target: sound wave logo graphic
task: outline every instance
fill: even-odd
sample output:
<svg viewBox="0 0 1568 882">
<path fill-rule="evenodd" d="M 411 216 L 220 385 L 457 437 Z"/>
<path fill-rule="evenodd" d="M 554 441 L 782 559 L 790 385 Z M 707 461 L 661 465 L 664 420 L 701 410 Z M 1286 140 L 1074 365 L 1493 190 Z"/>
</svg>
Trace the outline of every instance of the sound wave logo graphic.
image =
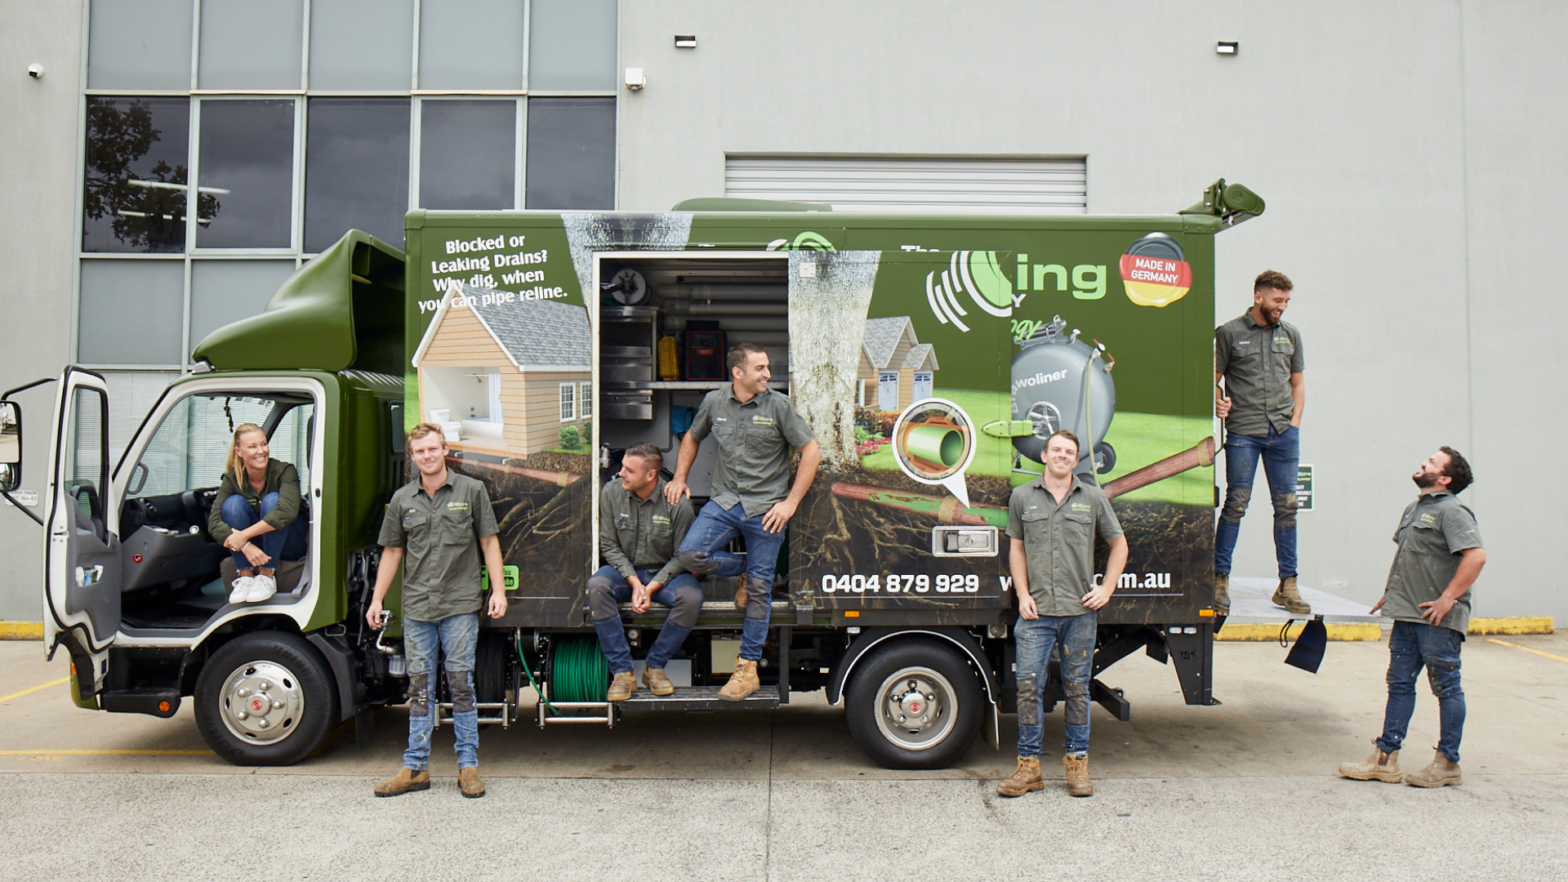
<svg viewBox="0 0 1568 882">
<path fill-rule="evenodd" d="M 985 313 L 1000 318 L 1010 318 L 1014 304 L 1012 286 L 998 264 L 995 251 L 959 251 L 952 254 L 949 269 L 928 273 L 926 284 L 927 299 L 933 314 L 941 323 L 953 325 L 963 333 L 971 329 L 962 319 L 970 314 L 959 295 L 966 294 L 968 301 Z"/>
</svg>

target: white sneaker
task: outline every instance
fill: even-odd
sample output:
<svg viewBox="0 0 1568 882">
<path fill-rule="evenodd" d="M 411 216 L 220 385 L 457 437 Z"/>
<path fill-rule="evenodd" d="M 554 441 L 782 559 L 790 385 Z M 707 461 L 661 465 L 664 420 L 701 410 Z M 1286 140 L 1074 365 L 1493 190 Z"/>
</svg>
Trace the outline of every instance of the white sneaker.
<svg viewBox="0 0 1568 882">
<path fill-rule="evenodd" d="M 276 583 L 274 577 L 264 574 L 259 574 L 253 579 L 246 601 L 252 603 L 265 601 L 276 595 Z"/>
<path fill-rule="evenodd" d="M 247 602 L 252 589 L 255 577 L 247 576 L 239 576 L 233 581 L 231 592 L 228 597 L 228 603 L 235 604 Z"/>
</svg>

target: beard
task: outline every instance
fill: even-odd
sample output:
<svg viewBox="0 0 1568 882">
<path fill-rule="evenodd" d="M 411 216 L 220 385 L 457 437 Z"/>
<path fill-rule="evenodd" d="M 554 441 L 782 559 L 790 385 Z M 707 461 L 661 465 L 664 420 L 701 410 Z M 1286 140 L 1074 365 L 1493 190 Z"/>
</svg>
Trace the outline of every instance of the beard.
<svg viewBox="0 0 1568 882">
<path fill-rule="evenodd" d="M 1413 474 L 1412 479 L 1418 488 L 1426 489 L 1434 487 L 1439 476 L 1423 471 Z"/>
</svg>

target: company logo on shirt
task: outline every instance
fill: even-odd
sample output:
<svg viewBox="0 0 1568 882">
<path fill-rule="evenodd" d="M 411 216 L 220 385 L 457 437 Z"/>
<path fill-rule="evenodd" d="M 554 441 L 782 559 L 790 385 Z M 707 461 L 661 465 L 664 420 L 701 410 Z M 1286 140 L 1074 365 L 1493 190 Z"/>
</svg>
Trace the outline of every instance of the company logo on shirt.
<svg viewBox="0 0 1568 882">
<path fill-rule="evenodd" d="M 448 511 L 467 511 L 470 507 L 468 502 L 464 501 L 452 501 L 447 504 Z"/>
<path fill-rule="evenodd" d="M 1071 510 L 1075 512 L 1087 512 L 1091 510 L 1091 506 L 1087 503 L 1077 502 L 1073 502 Z"/>
<path fill-rule="evenodd" d="M 765 426 L 772 426 L 775 424 L 773 419 L 769 417 L 759 415 L 755 415 L 751 418 L 754 425 Z"/>
<path fill-rule="evenodd" d="M 659 525 L 668 525 L 671 523 L 671 519 L 666 515 L 656 514 L 651 517 L 651 523 Z"/>
<path fill-rule="evenodd" d="M 1418 523 L 1425 525 L 1435 524 L 1436 518 L 1432 513 L 1424 513 L 1419 515 L 1417 519 Z"/>
</svg>

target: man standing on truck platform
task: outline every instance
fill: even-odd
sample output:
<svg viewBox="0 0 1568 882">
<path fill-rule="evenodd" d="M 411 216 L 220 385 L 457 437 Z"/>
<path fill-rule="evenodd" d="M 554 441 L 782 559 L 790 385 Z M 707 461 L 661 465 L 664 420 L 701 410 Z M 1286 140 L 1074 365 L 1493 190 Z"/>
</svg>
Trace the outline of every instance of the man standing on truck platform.
<svg viewBox="0 0 1568 882">
<path fill-rule="evenodd" d="M 733 675 L 719 693 L 722 699 L 739 702 L 760 688 L 757 668 L 767 636 L 775 569 L 786 526 L 814 479 L 821 452 L 810 427 L 785 396 L 768 388 L 771 377 L 766 351 L 745 341 L 729 351 L 727 363 L 732 379 L 731 385 L 707 394 L 680 446 L 674 478 L 665 486 L 665 498 L 672 504 L 691 494 L 685 482 L 702 440 L 712 432 L 717 441 L 718 462 L 713 474 L 712 493 L 679 549 L 679 562 L 692 573 L 735 577 L 745 572 L 745 582 L 735 596 L 735 607 L 745 609 L 741 646 Z M 746 553 L 743 557 L 721 550 L 737 535 L 745 537 Z M 789 447 L 800 451 L 800 464 L 792 485 L 789 480 Z"/>
<path fill-rule="evenodd" d="M 998 786 L 998 795 L 1013 798 L 1044 787 L 1040 761 L 1043 740 L 1042 701 L 1053 644 L 1059 646 L 1061 678 L 1065 694 L 1065 738 L 1063 762 L 1070 795 L 1077 797 L 1093 796 L 1087 754 L 1090 731 L 1089 691 L 1097 630 L 1097 611 L 1105 606 L 1115 590 L 1128 557 L 1128 545 L 1107 497 L 1091 480 L 1074 474 L 1080 444 L 1073 433 L 1060 429 L 1047 438 L 1043 478 L 1015 488 L 1010 496 L 1007 534 L 1010 538 L 1009 568 L 1021 615 L 1015 626 L 1018 723 L 1018 763 L 1013 775 Z M 1096 534 L 1110 545 L 1104 578 L 1094 582 L 1093 557 Z"/>
<path fill-rule="evenodd" d="M 1389 642 L 1388 694 L 1382 735 L 1374 740 L 1374 752 L 1363 762 L 1342 764 L 1338 771 L 1344 777 L 1433 788 L 1462 783 L 1458 752 L 1466 710 L 1460 675 L 1461 652 L 1470 617 L 1471 589 L 1487 559 L 1473 512 L 1456 498 L 1474 480 L 1471 468 L 1462 455 L 1446 445 L 1427 459 L 1412 477 L 1419 490 L 1418 499 L 1405 509 L 1393 539 L 1398 546 L 1382 598 L 1371 609 L 1395 620 Z M 1403 776 L 1397 759 L 1415 704 L 1415 679 L 1425 665 L 1430 686 L 1439 703 L 1440 736 L 1432 763 L 1422 770 Z"/>
<path fill-rule="evenodd" d="M 401 771 L 374 789 L 379 798 L 430 788 L 429 757 L 436 707 L 432 680 L 440 651 L 445 653 L 445 669 L 452 702 L 460 792 L 469 799 L 485 796 L 485 788 L 477 770 L 478 724 L 473 675 L 482 595 L 480 564 L 481 551 L 491 582 L 487 614 L 495 620 L 506 615 L 507 601 L 497 522 L 486 489 L 480 481 L 447 470 L 447 447 L 440 427 L 422 422 L 407 433 L 405 447 L 419 475 L 391 495 L 377 543 L 382 547 L 373 596 L 365 617 L 373 629 L 382 627 L 383 602 L 401 564 L 406 564 L 402 592 L 405 649 L 410 679 L 409 741 Z"/>
<path fill-rule="evenodd" d="M 1229 612 L 1228 580 L 1241 521 L 1249 503 L 1260 455 L 1273 502 L 1275 545 L 1279 582 L 1271 601 L 1296 615 L 1311 614 L 1297 587 L 1297 480 L 1300 454 L 1299 431 L 1305 400 L 1303 347 L 1299 330 L 1281 320 L 1291 298 L 1293 284 L 1284 274 L 1268 269 L 1255 278 L 1253 307 L 1241 316 L 1218 327 L 1215 334 L 1216 415 L 1225 421 L 1226 496 L 1217 527 L 1215 547 L 1215 612 L 1222 616 Z"/>
<path fill-rule="evenodd" d="M 663 457 L 656 445 L 641 442 L 625 450 L 618 480 L 607 483 L 600 493 L 599 551 L 605 563 L 586 583 L 595 631 L 613 677 L 607 697 L 610 702 L 628 700 L 636 691 L 632 659 L 618 604 L 630 601 L 636 614 L 646 613 L 651 601 L 670 608 L 669 615 L 646 656 L 642 683 L 656 696 L 669 696 L 676 690 L 663 669 L 697 622 L 704 596 L 698 582 L 675 558 L 675 552 L 693 525 L 694 516 L 689 498 L 672 504 L 664 497 Z"/>
</svg>

